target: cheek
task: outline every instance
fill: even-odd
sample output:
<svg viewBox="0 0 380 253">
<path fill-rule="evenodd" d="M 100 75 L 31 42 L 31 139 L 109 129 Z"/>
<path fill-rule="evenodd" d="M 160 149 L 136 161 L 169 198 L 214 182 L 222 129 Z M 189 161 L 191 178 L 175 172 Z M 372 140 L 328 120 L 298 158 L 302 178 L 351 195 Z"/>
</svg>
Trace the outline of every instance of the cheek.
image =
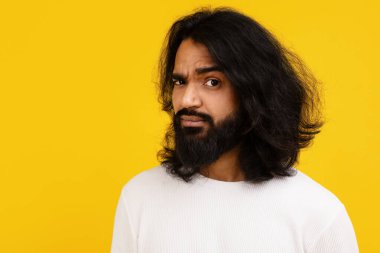
<svg viewBox="0 0 380 253">
<path fill-rule="evenodd" d="M 214 98 L 210 99 L 208 99 L 207 107 L 208 111 L 213 118 L 214 118 L 215 122 L 222 120 L 229 115 L 234 112 L 237 108 L 236 104 L 236 100 L 234 97 L 230 96 L 226 95 L 228 96 L 218 96 Z"/>
<path fill-rule="evenodd" d="M 172 103 L 175 114 L 177 112 L 179 108 L 178 109 L 179 93 L 175 90 L 177 89 L 173 89 L 172 95 L 171 100 L 172 98 Z"/>
</svg>

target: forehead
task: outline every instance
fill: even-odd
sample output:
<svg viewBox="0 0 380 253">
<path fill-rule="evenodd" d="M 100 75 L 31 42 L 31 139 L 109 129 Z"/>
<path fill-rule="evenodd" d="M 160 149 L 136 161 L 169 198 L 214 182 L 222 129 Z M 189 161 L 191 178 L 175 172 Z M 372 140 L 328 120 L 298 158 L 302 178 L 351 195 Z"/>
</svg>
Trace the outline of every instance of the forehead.
<svg viewBox="0 0 380 253">
<path fill-rule="evenodd" d="M 206 46 L 191 39 L 184 39 L 181 43 L 176 53 L 174 71 L 183 71 L 187 70 L 188 71 L 196 68 L 209 66 L 214 65 L 214 61 L 208 50 Z"/>
</svg>

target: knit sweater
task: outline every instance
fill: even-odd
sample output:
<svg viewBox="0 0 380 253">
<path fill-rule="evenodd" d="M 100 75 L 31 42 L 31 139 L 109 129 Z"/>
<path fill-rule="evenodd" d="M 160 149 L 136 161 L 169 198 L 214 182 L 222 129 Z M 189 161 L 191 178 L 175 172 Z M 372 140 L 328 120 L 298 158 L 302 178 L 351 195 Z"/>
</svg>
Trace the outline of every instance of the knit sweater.
<svg viewBox="0 0 380 253">
<path fill-rule="evenodd" d="M 116 211 L 111 249 L 111 253 L 238 253 L 242 252 L 273 253 L 359 253 L 354 230 L 346 209 L 336 196 L 302 172 L 295 169 L 297 175 L 290 177 L 277 177 L 265 182 L 253 184 L 245 181 L 229 182 L 212 179 L 197 173 L 189 183 L 167 173 L 164 167 L 159 166 L 140 173 L 133 177 L 122 189 Z"/>
</svg>

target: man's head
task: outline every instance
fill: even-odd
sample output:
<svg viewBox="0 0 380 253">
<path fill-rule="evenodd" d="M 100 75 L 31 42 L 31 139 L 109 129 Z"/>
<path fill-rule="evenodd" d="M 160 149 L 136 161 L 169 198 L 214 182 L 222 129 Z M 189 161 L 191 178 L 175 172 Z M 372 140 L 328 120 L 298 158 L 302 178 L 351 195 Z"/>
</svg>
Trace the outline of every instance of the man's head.
<svg viewBox="0 0 380 253">
<path fill-rule="evenodd" d="M 276 175 L 289 175 L 289 168 L 296 162 L 300 147 L 306 147 L 318 131 L 321 124 L 313 118 L 316 106 L 312 99 L 316 99 L 314 78 L 308 74 L 298 58 L 283 48 L 268 31 L 251 18 L 230 9 L 202 10 L 180 19 L 173 24 L 168 34 L 166 44 L 162 53 L 160 64 L 160 100 L 164 110 L 173 117 L 173 122 L 166 135 L 166 142 L 159 154 L 161 161 L 171 172 L 187 181 L 203 167 L 215 161 L 225 152 L 240 144 L 240 165 L 249 181 L 259 181 L 269 179 Z"/>
<path fill-rule="evenodd" d="M 196 42 L 189 37 L 181 42 L 176 54 L 172 78 L 173 87 L 172 94 L 172 101 L 174 114 L 175 146 L 176 154 L 181 161 L 184 168 L 199 168 L 210 164 L 218 159 L 221 155 L 235 146 L 240 142 L 242 118 L 238 113 L 239 109 L 237 93 L 232 85 L 221 69 L 213 59 L 207 49 L 204 45 Z"/>
<path fill-rule="evenodd" d="M 172 103 L 173 109 L 176 114 L 183 109 L 187 109 L 211 116 L 210 120 L 214 120 L 214 123 L 219 122 L 227 116 L 237 111 L 238 105 L 238 97 L 234 88 L 220 66 L 216 63 L 205 45 L 197 42 L 190 38 L 187 38 L 182 41 L 177 51 L 174 64 L 174 68 L 172 71 Z M 183 116 L 182 121 L 183 125 L 191 127 L 197 126 L 204 131 L 210 127 L 209 122 L 203 120 L 202 116 L 198 117 L 194 116 L 190 117 Z"/>
</svg>

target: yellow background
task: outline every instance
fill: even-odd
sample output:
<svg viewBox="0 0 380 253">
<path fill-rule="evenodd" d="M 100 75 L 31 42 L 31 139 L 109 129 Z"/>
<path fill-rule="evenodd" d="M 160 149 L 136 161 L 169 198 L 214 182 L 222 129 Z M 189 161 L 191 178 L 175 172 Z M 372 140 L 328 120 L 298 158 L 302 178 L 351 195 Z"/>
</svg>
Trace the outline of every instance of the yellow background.
<svg viewBox="0 0 380 253">
<path fill-rule="evenodd" d="M 0 5 L 0 252 L 109 252 L 116 204 L 121 188 L 132 176 L 157 164 L 156 155 L 168 118 L 160 111 L 155 92 L 156 65 L 163 38 L 170 25 L 175 19 L 199 6 L 232 6 L 255 18 L 275 34 L 284 44 L 298 53 L 324 86 L 326 124 L 312 147 L 303 153 L 298 168 L 306 173 L 337 195 L 346 206 L 355 228 L 361 252 L 380 252 L 378 239 L 379 213 L 379 124 L 378 114 L 379 104 L 379 21 L 377 17 L 379 6 L 378 1 L 334 1 L 328 0 L 312 1 L 155 1 L 9 1 L 3 0 Z"/>
</svg>

